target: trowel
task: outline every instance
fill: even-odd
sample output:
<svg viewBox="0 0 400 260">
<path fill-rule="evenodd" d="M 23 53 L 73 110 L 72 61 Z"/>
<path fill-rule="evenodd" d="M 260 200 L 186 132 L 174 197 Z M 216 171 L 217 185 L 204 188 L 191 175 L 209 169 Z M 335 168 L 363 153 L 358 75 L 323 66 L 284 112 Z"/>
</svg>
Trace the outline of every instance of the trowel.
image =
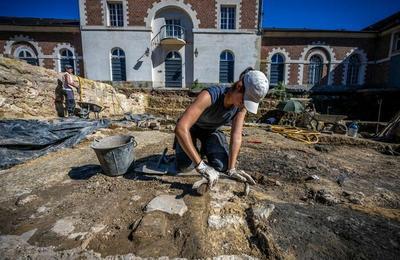
<svg viewBox="0 0 400 260">
<path fill-rule="evenodd" d="M 187 171 L 182 172 L 177 170 L 175 161 L 175 157 L 167 157 L 168 148 L 165 148 L 163 152 L 160 156 L 156 161 L 152 160 L 139 164 L 135 169 L 135 172 L 142 174 L 157 175 L 163 175 L 186 176 L 200 176 L 195 169 L 190 169 Z"/>
<path fill-rule="evenodd" d="M 178 171 L 176 167 L 175 157 L 167 157 L 168 148 L 165 148 L 163 152 L 157 160 L 150 160 L 146 162 L 140 164 L 133 170 L 139 174 L 150 175 L 161 175 L 184 176 L 201 176 L 194 168 L 187 171 Z M 208 184 L 208 180 L 202 176 L 202 179 L 194 183 L 192 188 L 197 191 L 198 195 L 204 195 L 209 189 Z M 247 196 L 250 191 L 250 186 L 246 181 L 244 189 L 244 195 Z M 220 179 L 233 179 L 226 174 L 221 172 L 220 175 Z"/>
</svg>

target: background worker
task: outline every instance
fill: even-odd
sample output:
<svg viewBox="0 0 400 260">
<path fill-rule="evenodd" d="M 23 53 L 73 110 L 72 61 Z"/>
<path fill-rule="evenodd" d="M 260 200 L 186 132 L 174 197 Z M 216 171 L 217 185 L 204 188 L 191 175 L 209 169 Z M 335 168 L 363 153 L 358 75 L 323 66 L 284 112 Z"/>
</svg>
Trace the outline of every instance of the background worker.
<svg viewBox="0 0 400 260">
<path fill-rule="evenodd" d="M 63 77 L 63 88 L 65 92 L 66 100 L 66 104 L 68 115 L 68 116 L 72 116 L 74 115 L 75 105 L 75 101 L 73 89 L 72 87 L 75 87 L 79 94 L 80 89 L 78 84 L 73 80 L 73 67 L 70 65 L 65 65 L 65 68 L 66 72 Z"/>
<path fill-rule="evenodd" d="M 214 86 L 200 92 L 195 101 L 186 110 L 177 124 L 175 131 L 177 141 L 175 144 L 177 169 L 182 171 L 193 165 L 203 178 L 194 184 L 192 188 L 196 189 L 206 182 L 211 189 L 215 185 L 219 177 L 219 172 L 225 172 L 230 176 L 240 181 L 247 182 L 255 184 L 254 180 L 247 174 L 243 171 L 236 170 L 236 164 L 242 140 L 242 132 L 245 116 L 247 111 L 256 114 L 258 109 L 259 102 L 264 98 L 267 93 L 269 88 L 269 84 L 265 74 L 259 71 L 248 68 L 240 76 L 239 81 L 233 83 L 231 87 L 225 86 Z M 224 133 L 218 129 L 227 123 L 232 123 L 231 132 L 230 143 L 229 147 Z M 200 140 L 201 144 L 200 154 L 196 147 L 197 140 Z M 207 165 L 202 159 L 203 155 L 207 157 Z"/>
</svg>

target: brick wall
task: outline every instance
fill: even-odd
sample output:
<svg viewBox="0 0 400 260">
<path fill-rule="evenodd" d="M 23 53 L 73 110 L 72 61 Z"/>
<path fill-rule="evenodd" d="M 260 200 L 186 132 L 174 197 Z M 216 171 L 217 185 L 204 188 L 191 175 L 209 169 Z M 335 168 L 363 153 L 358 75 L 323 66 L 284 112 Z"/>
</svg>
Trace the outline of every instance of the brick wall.
<svg viewBox="0 0 400 260">
<path fill-rule="evenodd" d="M 383 36 L 378 38 L 376 41 L 376 45 L 375 58 L 377 60 L 383 59 L 388 57 L 390 45 L 391 43 L 391 34 L 387 34 Z"/>
<path fill-rule="evenodd" d="M 128 16 L 129 24 L 129 25 L 138 26 L 145 26 L 144 18 L 147 16 L 147 10 L 152 7 L 153 2 L 157 2 L 156 1 L 142 0 L 129 0 L 128 2 L 129 18 Z"/>
<path fill-rule="evenodd" d="M 297 85 L 298 83 L 298 73 L 299 65 L 297 64 L 291 64 L 290 67 L 290 72 L 288 82 L 289 85 Z"/>
<path fill-rule="evenodd" d="M 102 6 L 102 2 L 99 0 L 85 0 L 86 16 L 87 25 L 103 25 Z"/>
<path fill-rule="evenodd" d="M 196 0 L 185 0 L 185 3 L 187 3 L 191 4 L 193 9 L 197 12 L 197 17 L 200 21 L 200 23 L 199 27 L 202 28 L 215 28 L 217 16 L 215 6 L 216 8 L 215 1 L 213 0 L 204 0 L 200 1 Z"/>
<path fill-rule="evenodd" d="M 376 46 L 377 42 L 375 38 L 356 38 L 334 37 L 317 37 L 313 38 L 307 37 L 280 37 L 264 36 L 262 40 L 261 55 L 262 60 L 268 60 L 268 54 L 275 48 L 285 49 L 289 54 L 290 59 L 295 60 L 299 60 L 305 48 L 314 43 L 319 42 L 323 43 L 323 45 L 332 49 L 336 60 L 344 60 L 347 54 L 353 49 L 362 49 L 367 55 L 368 61 L 373 61 L 377 55 L 374 53 L 378 52 L 385 53 L 388 49 L 387 45 L 391 44 L 386 37 L 380 42 L 381 46 L 377 50 Z M 381 84 L 387 81 L 389 70 L 388 65 L 376 66 L 370 66 L 373 64 L 368 64 L 366 73 L 365 82 L 367 84 Z M 344 64 L 338 64 L 333 71 L 332 85 L 341 85 L 344 71 Z M 298 69 L 299 65 L 292 63 L 290 66 L 290 72 L 288 82 L 289 85 L 298 85 Z M 305 63 L 303 73 L 303 84 L 306 84 L 308 80 L 308 65 Z M 324 66 L 322 83 L 327 83 L 328 77 L 327 78 L 328 67 Z M 266 64 L 262 67 L 265 68 Z"/>
<path fill-rule="evenodd" d="M 3 46 L 0 52 L 4 53 L 4 43 L 16 35 L 22 35 L 27 36 L 31 38 L 38 43 L 41 48 L 44 55 L 49 55 L 53 54 L 54 49 L 58 43 L 70 43 L 75 49 L 78 55 L 82 56 L 81 38 L 79 33 L 68 33 L 64 32 L 56 33 L 50 33 L 32 32 L 28 33 L 24 32 L 1 32 L 0 37 L 1 46 Z"/>
<path fill-rule="evenodd" d="M 193 10 L 197 11 L 197 17 L 200 21 L 199 28 L 215 28 L 217 16 L 216 11 L 216 5 L 215 0 L 184 0 L 184 3 L 191 5 Z M 130 26 L 145 26 L 144 18 L 148 16 L 147 12 L 155 2 L 161 2 L 161 0 L 156 1 L 152 0 L 128 0 L 128 21 Z M 254 29 L 257 25 L 257 0 L 242 0 L 241 21 L 241 29 Z M 85 0 L 85 4 L 87 17 L 87 25 L 103 25 L 102 14 L 102 2 L 99 0 Z"/>
<path fill-rule="evenodd" d="M 255 0 L 242 0 L 241 20 L 241 29 L 253 29 L 257 28 L 257 1 Z"/>
<path fill-rule="evenodd" d="M 344 69 L 344 65 L 342 64 L 340 64 L 336 66 L 333 71 L 334 75 L 333 81 L 333 85 L 341 85 L 342 83 Z"/>
<path fill-rule="evenodd" d="M 30 38 L 40 46 L 43 55 L 53 55 L 54 49 L 57 45 L 57 44 L 68 43 L 74 48 L 77 55 L 82 56 L 81 38 L 79 33 L 59 32 L 46 33 L 36 32 L 29 32 L 31 33 L 23 32 L 5 32 L 0 32 L 0 52 L 2 53 L 6 52 L 4 47 L 6 42 L 16 35 L 21 35 L 26 36 Z M 54 62 L 55 62 L 53 58 L 47 58 L 43 59 L 44 67 L 50 69 L 54 69 Z M 83 62 L 80 61 L 79 64 L 80 74 L 83 75 Z M 24 43 L 13 43 L 13 49 L 14 49 Z M 39 51 L 35 49 L 36 52 Z"/>
<path fill-rule="evenodd" d="M 340 60 L 344 58 L 347 52 L 356 47 L 363 49 L 367 54 L 369 58 L 374 51 L 375 45 L 374 39 L 337 38 L 308 38 L 280 37 L 263 37 L 262 42 L 262 48 L 261 55 L 262 59 L 266 59 L 269 52 L 274 48 L 279 48 L 277 47 L 285 48 L 290 54 L 291 59 L 299 59 L 305 47 L 312 44 L 314 42 L 322 42 L 329 47 L 333 48 L 335 55 L 336 59 Z"/>
<path fill-rule="evenodd" d="M 366 76 L 366 80 L 369 84 L 381 86 L 381 85 L 385 85 L 387 84 L 389 79 L 390 65 L 390 61 L 389 61 L 377 64 L 369 64 L 368 67 Z"/>
</svg>

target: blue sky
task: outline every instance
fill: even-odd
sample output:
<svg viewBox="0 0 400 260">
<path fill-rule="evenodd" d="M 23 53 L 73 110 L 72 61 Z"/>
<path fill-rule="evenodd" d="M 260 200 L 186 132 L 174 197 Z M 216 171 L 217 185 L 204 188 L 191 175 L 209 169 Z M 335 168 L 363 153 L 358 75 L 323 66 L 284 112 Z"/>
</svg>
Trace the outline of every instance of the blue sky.
<svg viewBox="0 0 400 260">
<path fill-rule="evenodd" d="M 264 12 L 263 27 L 291 28 L 332 29 L 359 30 L 371 24 L 400 10 L 400 0 L 264 0 Z M 77 0 L 0 0 L 0 16 L 16 16 L 78 19 L 79 15 Z"/>
</svg>

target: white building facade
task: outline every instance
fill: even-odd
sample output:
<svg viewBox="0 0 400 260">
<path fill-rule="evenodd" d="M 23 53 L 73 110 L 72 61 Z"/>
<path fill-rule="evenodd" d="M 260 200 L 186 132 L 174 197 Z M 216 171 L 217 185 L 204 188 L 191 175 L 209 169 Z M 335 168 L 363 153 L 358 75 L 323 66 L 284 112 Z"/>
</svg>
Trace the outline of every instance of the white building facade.
<svg viewBox="0 0 400 260">
<path fill-rule="evenodd" d="M 176 88 L 190 88 L 195 85 L 209 85 L 219 83 L 229 83 L 237 80 L 241 72 L 248 67 L 259 68 L 261 37 L 258 33 L 260 20 L 259 11 L 261 7 L 259 0 L 165 0 L 161 1 L 139 0 L 79 0 L 81 31 L 85 76 L 90 79 L 106 81 L 125 81 L 132 82 L 134 86 L 139 86 L 159 88 L 167 87 Z"/>
</svg>

